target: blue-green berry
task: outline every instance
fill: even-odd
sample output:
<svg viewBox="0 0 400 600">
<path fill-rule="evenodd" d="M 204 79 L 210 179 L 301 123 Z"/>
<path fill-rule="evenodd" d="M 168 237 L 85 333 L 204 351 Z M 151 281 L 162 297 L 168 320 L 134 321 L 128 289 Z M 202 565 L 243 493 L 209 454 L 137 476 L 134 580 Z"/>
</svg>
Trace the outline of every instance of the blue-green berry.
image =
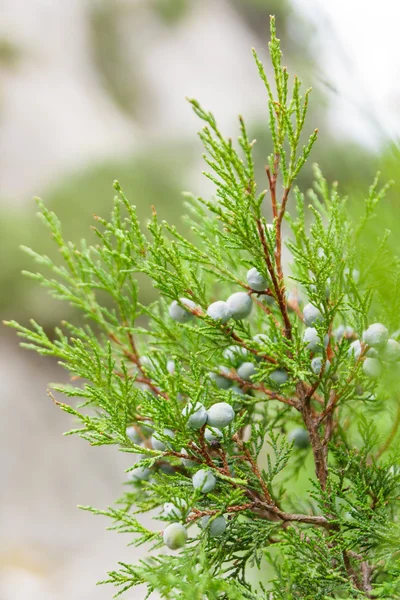
<svg viewBox="0 0 400 600">
<path fill-rule="evenodd" d="M 363 371 L 366 376 L 374 379 L 379 378 L 382 372 L 382 365 L 378 359 L 374 358 L 367 357 L 363 363 Z"/>
<path fill-rule="evenodd" d="M 387 362 L 396 362 L 400 360 L 400 344 L 396 340 L 392 339 L 388 339 L 387 343 L 385 345 L 382 350 L 382 359 Z"/>
<path fill-rule="evenodd" d="M 223 324 L 227 323 L 227 322 L 232 316 L 232 312 L 230 308 L 226 302 L 222 301 L 216 301 L 209 306 L 207 310 L 207 314 L 210 318 Z"/>
<path fill-rule="evenodd" d="M 386 343 L 388 339 L 388 329 L 382 324 L 378 323 L 374 323 L 368 327 L 368 329 L 363 332 L 363 341 L 370 346 L 379 348 L 383 347 Z"/>
<path fill-rule="evenodd" d="M 225 389 L 225 390 L 230 388 L 232 384 L 232 381 L 226 377 L 224 377 L 223 373 L 228 373 L 229 375 L 230 371 L 227 367 L 223 366 L 220 366 L 219 369 L 220 373 L 211 372 L 209 373 L 209 377 L 216 385 L 219 389 Z"/>
<path fill-rule="evenodd" d="M 350 273 L 350 269 L 345 267 L 344 272 L 345 277 L 352 278 L 356 284 L 358 284 L 360 279 L 360 273 L 357 269 L 353 269 Z"/>
<path fill-rule="evenodd" d="M 170 523 L 164 531 L 163 538 L 165 545 L 172 550 L 175 550 L 183 547 L 186 543 L 188 537 L 186 528 L 182 524 L 178 523 Z"/>
<path fill-rule="evenodd" d="M 180 323 L 184 323 L 190 320 L 193 316 L 189 309 L 196 309 L 196 304 L 192 300 L 185 298 L 179 298 L 180 304 L 175 300 L 170 304 L 169 309 L 169 314 L 172 319 Z"/>
<path fill-rule="evenodd" d="M 348 356 L 352 356 L 356 359 L 358 359 L 361 354 L 362 350 L 361 342 L 358 340 L 356 340 L 351 343 L 349 348 L 348 351 Z"/>
<path fill-rule="evenodd" d="M 318 322 L 322 322 L 322 315 L 319 309 L 310 303 L 305 306 L 303 311 L 304 321 L 307 326 L 310 327 Z"/>
<path fill-rule="evenodd" d="M 183 458 L 182 456 L 181 461 L 181 463 L 187 468 L 189 468 L 194 467 L 197 463 L 189 458 Z M 188 457 L 189 457 L 188 453 L 187 453 L 186 449 L 182 448 L 180 453 Z"/>
<path fill-rule="evenodd" d="M 216 479 L 212 472 L 206 469 L 201 469 L 194 474 L 192 478 L 193 488 L 200 491 L 205 494 L 208 493 L 214 489 L 216 485 Z"/>
<path fill-rule="evenodd" d="M 138 467 L 129 472 L 129 478 L 134 482 L 143 481 L 149 479 L 149 478 L 151 474 L 151 470 L 145 467 Z"/>
<path fill-rule="evenodd" d="M 268 287 L 269 281 L 263 274 L 254 267 L 247 272 L 247 281 L 252 290 L 259 291 L 264 291 Z"/>
<path fill-rule="evenodd" d="M 343 337 L 347 338 L 351 338 L 354 334 L 354 330 L 352 327 L 341 324 L 336 329 L 333 333 L 335 337 L 338 341 L 342 341 Z"/>
<path fill-rule="evenodd" d="M 153 449 L 158 451 L 162 451 L 166 450 L 166 443 L 160 439 L 159 434 L 155 433 L 154 433 L 151 438 L 152 445 Z M 163 434 L 168 437 L 173 438 L 174 438 L 175 435 L 173 431 L 169 429 L 164 429 Z"/>
<path fill-rule="evenodd" d="M 312 327 L 307 327 L 304 332 L 303 337 L 303 342 L 307 344 L 306 348 L 312 352 L 318 352 L 322 351 L 323 347 L 328 345 L 329 339 L 328 335 L 324 335 L 324 341 L 322 342 L 319 334 L 316 328 Z"/>
<path fill-rule="evenodd" d="M 217 537 L 221 536 L 225 532 L 227 524 L 225 517 L 222 515 L 217 517 L 212 520 L 209 526 L 209 533 L 210 537 Z M 201 528 L 206 529 L 210 520 L 210 516 L 204 516 L 201 520 Z"/>
<path fill-rule="evenodd" d="M 219 402 L 210 407 L 207 412 L 208 416 L 208 422 L 209 426 L 214 427 L 221 428 L 225 427 L 231 423 L 234 418 L 235 414 L 233 409 L 231 405 L 225 402 Z"/>
<path fill-rule="evenodd" d="M 187 426 L 193 429 L 200 429 L 207 421 L 207 412 L 204 406 L 200 403 L 196 403 L 195 405 L 189 404 L 182 409 L 182 416 L 187 417 Z"/>
<path fill-rule="evenodd" d="M 321 372 L 323 361 L 322 357 L 314 357 L 311 362 L 311 367 L 312 371 L 316 374 L 318 374 Z M 327 373 L 329 371 L 331 364 L 329 360 L 327 360 L 325 364 L 325 371 L 323 372 Z"/>
<path fill-rule="evenodd" d="M 167 370 L 170 375 L 173 375 L 175 372 L 175 364 L 174 360 L 168 360 L 167 363 Z"/>
<path fill-rule="evenodd" d="M 134 426 L 130 426 L 126 428 L 126 434 L 129 439 L 134 443 L 139 446 L 143 441 L 143 439 L 139 431 L 138 432 Z"/>
<path fill-rule="evenodd" d="M 240 320 L 246 318 L 250 315 L 253 305 L 251 297 L 247 293 L 243 292 L 238 292 L 233 294 L 228 298 L 227 303 L 232 315 L 233 320 Z"/>
<path fill-rule="evenodd" d="M 212 429 L 207 428 L 204 433 L 205 440 L 210 444 L 219 443 L 223 437 L 223 434 L 221 430 L 217 428 L 213 427 Z"/>
<path fill-rule="evenodd" d="M 283 385 L 288 381 L 289 377 L 287 371 L 286 371 L 282 369 L 276 369 L 269 374 L 269 378 L 277 385 Z"/>
<path fill-rule="evenodd" d="M 294 446 L 300 449 L 305 449 L 309 447 L 310 443 L 309 439 L 309 435 L 306 429 L 302 428 L 296 428 L 289 433 L 289 442 L 293 442 Z"/>
<path fill-rule="evenodd" d="M 231 345 L 223 351 L 223 355 L 224 359 L 236 366 L 245 360 L 249 356 L 249 352 L 245 347 L 235 345 Z"/>
<path fill-rule="evenodd" d="M 178 506 L 171 502 L 164 503 L 163 508 L 163 515 L 166 517 L 172 517 L 176 519 L 182 519 L 187 511 L 187 505 L 184 500 L 180 500 Z"/>
<path fill-rule="evenodd" d="M 247 381 L 250 381 L 252 376 L 256 373 L 256 366 L 251 362 L 243 362 L 237 370 L 237 373 L 240 378 Z"/>
</svg>

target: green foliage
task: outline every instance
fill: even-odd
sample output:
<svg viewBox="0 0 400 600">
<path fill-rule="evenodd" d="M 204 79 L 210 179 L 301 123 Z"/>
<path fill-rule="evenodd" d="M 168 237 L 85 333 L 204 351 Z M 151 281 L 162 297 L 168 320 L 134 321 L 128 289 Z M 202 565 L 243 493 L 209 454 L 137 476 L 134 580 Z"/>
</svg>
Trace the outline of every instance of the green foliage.
<svg viewBox="0 0 400 600">
<path fill-rule="evenodd" d="M 97 244 L 67 242 L 56 215 L 39 200 L 40 215 L 59 250 L 60 262 L 26 249 L 41 271 L 28 274 L 56 297 L 79 309 L 87 320 L 80 326 L 64 321 L 52 337 L 34 321 L 29 328 L 10 322 L 24 340 L 23 346 L 57 358 L 79 385 L 55 385 L 54 391 L 79 401 L 73 405 L 54 399 L 60 408 L 74 417 L 79 427 L 72 430 L 93 445 L 114 445 L 138 459 L 127 472 L 126 489 L 116 506 L 105 510 L 85 509 L 112 519 L 112 528 L 127 535 L 133 544 L 152 543 L 152 555 L 135 565 L 123 564 L 107 578 L 121 593 L 143 583 L 166 599 L 258 599 L 399 598 L 400 568 L 398 551 L 400 482 L 398 362 L 387 363 L 382 346 L 370 347 L 361 339 L 372 315 L 387 326 L 394 340 L 400 336 L 393 297 L 383 302 L 376 293 L 367 245 L 372 241 L 365 235 L 386 190 L 375 181 L 369 190 L 363 216 L 354 222 L 348 218 L 348 202 L 315 166 L 315 186 L 306 198 L 294 185 L 317 137 L 316 130 L 300 143 L 306 120 L 309 90 L 302 96 L 298 78 L 290 85 L 272 18 L 270 49 L 275 88 L 255 53 L 256 65 L 266 89 L 273 149 L 267 161 L 268 190 L 258 191 L 253 158 L 253 145 L 244 122 L 240 117 L 238 145 L 221 134 L 214 116 L 193 99 L 189 103 L 204 125 L 199 135 L 205 147 L 206 175 L 217 187 L 213 201 L 186 194 L 186 220 L 196 238 L 196 244 L 158 216 L 155 208 L 144 234 L 136 210 L 115 181 L 116 196 L 110 220 L 96 217 Z M 155 510 L 161 523 L 181 522 L 189 529 L 186 547 L 175 555 L 159 553 L 163 535 L 143 528 L 137 515 Z M 219 433 L 206 425 L 198 430 L 187 426 L 190 413 L 182 409 L 200 403 L 208 409 L 219 401 L 232 405 L 236 417 Z M 254 302 L 250 318 L 222 323 L 207 315 L 208 305 L 243 290 Z M 386 232 L 375 242 L 377 267 L 400 281 L 399 262 L 391 253 Z M 318 311 L 313 322 L 316 352 L 306 347 L 303 307 L 306 298 Z M 221 536 L 210 537 L 208 527 L 197 529 L 203 517 L 226 516 L 227 528 Z M 139 300 L 138 276 L 150 278 L 160 297 L 149 305 Z M 285 219 L 293 232 L 287 244 L 293 263 L 290 276 L 285 276 L 281 229 Z M 254 291 L 246 281 L 246 271 L 254 267 L 269 283 L 264 291 Z M 380 379 L 369 378 L 362 368 L 367 355 L 381 364 L 384 373 Z M 202 468 L 216 481 L 208 490 L 192 485 L 192 477 Z M 307 430 L 309 442 L 297 446 L 288 440 L 290 432 L 299 426 Z M 315 469 L 306 490 L 295 487 L 309 459 Z M 189 313 L 184 323 L 167 310 L 172 300 Z M 237 370 L 242 362 L 253 362 L 254 374 L 244 380 Z M 262 214 L 267 197 L 271 204 L 273 221 L 270 225 Z M 296 201 L 296 213 L 289 215 L 286 204 L 292 192 Z M 317 354 L 323 366 L 317 374 L 310 364 Z M 210 373 L 219 374 L 228 384 L 217 386 Z M 165 502 L 172 502 L 178 511 L 163 512 Z M 376 427 L 381 418 L 385 435 Z"/>
</svg>

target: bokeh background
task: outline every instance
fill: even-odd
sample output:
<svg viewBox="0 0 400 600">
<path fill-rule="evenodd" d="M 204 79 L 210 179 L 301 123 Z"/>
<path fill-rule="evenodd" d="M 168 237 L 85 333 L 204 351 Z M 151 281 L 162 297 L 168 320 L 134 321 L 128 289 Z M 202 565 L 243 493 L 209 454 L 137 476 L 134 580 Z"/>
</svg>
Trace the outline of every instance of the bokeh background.
<svg viewBox="0 0 400 600">
<path fill-rule="evenodd" d="M 307 86 L 314 86 L 308 128 L 319 127 L 320 139 L 313 154 L 329 181 L 339 179 L 342 193 L 348 193 L 355 211 L 378 167 L 384 180 L 396 179 L 375 229 L 391 226 L 394 250 L 400 232 L 398 135 L 400 131 L 400 55 L 397 29 L 400 16 L 400 4 L 395 0 L 380 0 L 379 10 L 372 0 L 107 0 L 2 0 L 0 7 L 0 316 L 26 322 L 31 316 L 49 328 L 70 315 L 68 307 L 57 305 L 19 273 L 32 263 L 19 249 L 20 243 L 51 254 L 53 249 L 35 213 L 34 194 L 43 197 L 63 221 L 66 235 L 75 240 L 89 235 L 93 213 L 107 216 L 113 198 L 112 181 L 118 179 L 145 223 L 153 203 L 161 215 L 178 224 L 182 211 L 181 191 L 189 189 L 197 193 L 212 193 L 202 174 L 201 148 L 195 134 L 199 126 L 184 97 L 195 97 L 216 114 L 225 133 L 235 136 L 238 112 L 244 115 L 257 142 L 256 155 L 260 177 L 269 147 L 266 99 L 250 54 L 253 46 L 266 58 L 270 14 L 275 13 L 289 71 L 300 75 Z M 110 600 L 114 590 L 94 585 L 119 560 L 136 560 L 139 551 L 125 546 L 123 538 L 103 530 L 108 523 L 76 509 L 78 504 L 108 505 L 120 494 L 126 463 L 114 450 L 90 449 L 82 440 L 61 437 L 70 425 L 66 416 L 54 408 L 46 395 L 47 382 L 65 380 L 65 373 L 55 364 L 20 350 L 13 332 L 0 328 L 0 600 Z M 305 189 L 312 183 L 310 166 L 298 182 Z M 145 594 L 137 590 L 126 596 L 140 600 Z M 150 299 L 151 288 L 142 291 Z"/>
</svg>

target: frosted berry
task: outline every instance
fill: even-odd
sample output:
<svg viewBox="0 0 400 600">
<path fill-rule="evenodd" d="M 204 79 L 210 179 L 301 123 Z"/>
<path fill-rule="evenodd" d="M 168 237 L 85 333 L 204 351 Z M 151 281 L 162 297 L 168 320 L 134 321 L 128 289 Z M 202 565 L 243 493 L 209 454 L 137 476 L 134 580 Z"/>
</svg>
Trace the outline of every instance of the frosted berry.
<svg viewBox="0 0 400 600">
<path fill-rule="evenodd" d="M 247 272 L 247 281 L 252 290 L 261 291 L 265 290 L 268 286 L 269 281 L 263 274 L 254 267 Z"/>
<path fill-rule="evenodd" d="M 177 506 L 171 502 L 164 503 L 163 508 L 163 515 L 166 517 L 172 517 L 176 519 L 182 519 L 187 511 L 187 505 L 184 500 L 180 500 L 179 506 Z"/>
<path fill-rule="evenodd" d="M 221 536 L 225 532 L 227 524 L 225 517 L 221 515 L 212 520 L 209 526 L 208 532 L 211 537 L 217 537 Z M 204 516 L 201 520 L 201 528 L 206 529 L 210 520 L 210 516 Z"/>
<path fill-rule="evenodd" d="M 343 337 L 347 338 L 351 338 L 354 334 L 354 330 L 352 327 L 341 324 L 337 328 L 333 333 L 337 340 L 339 341 L 343 339 Z"/>
<path fill-rule="evenodd" d="M 379 360 L 374 358 L 367 357 L 364 361 L 363 364 L 363 371 L 365 375 L 371 378 L 379 378 L 382 372 L 382 366 Z"/>
<path fill-rule="evenodd" d="M 142 437 L 135 427 L 131 426 L 130 426 L 126 428 L 126 434 L 129 439 L 134 443 L 138 445 L 140 445 L 143 441 Z"/>
<path fill-rule="evenodd" d="M 312 371 L 316 374 L 318 374 L 321 372 L 323 361 L 322 357 L 314 357 L 311 362 L 311 367 Z M 329 369 L 331 365 L 329 360 L 327 360 L 325 364 L 325 374 Z"/>
<path fill-rule="evenodd" d="M 304 321 L 307 326 L 310 327 L 316 323 L 322 321 L 322 315 L 318 308 L 313 305 L 310 303 L 304 307 L 303 311 Z"/>
<path fill-rule="evenodd" d="M 172 360 L 168 360 L 167 365 L 167 370 L 170 375 L 173 375 L 175 372 L 175 362 Z"/>
<path fill-rule="evenodd" d="M 285 370 L 281 369 L 276 369 L 269 374 L 269 378 L 277 385 L 283 385 L 287 382 L 289 377 L 287 372 Z"/>
<path fill-rule="evenodd" d="M 310 444 L 309 440 L 309 436 L 307 430 L 303 428 L 296 428 L 289 433 L 289 441 L 294 443 L 294 446 L 300 449 L 304 449 L 308 448 Z"/>
<path fill-rule="evenodd" d="M 172 550 L 175 550 L 181 548 L 186 544 L 187 538 L 187 533 L 186 529 L 182 524 L 178 523 L 170 523 L 164 531 L 163 538 L 165 545 Z"/>
<path fill-rule="evenodd" d="M 182 414 L 184 417 L 188 417 L 187 422 L 187 426 L 193 429 L 200 429 L 206 423 L 207 419 L 207 412 L 204 406 L 200 403 L 196 403 L 195 406 L 189 404 L 182 410 Z"/>
<path fill-rule="evenodd" d="M 383 325 L 379 323 L 376 323 L 369 326 L 367 330 L 363 332 L 363 341 L 370 346 L 379 348 L 385 345 L 388 339 L 388 332 L 387 328 Z"/>
<path fill-rule="evenodd" d="M 145 467 L 138 467 L 129 472 L 129 478 L 134 482 L 142 481 L 145 480 L 149 479 L 149 478 L 151 474 L 151 470 Z"/>
<path fill-rule="evenodd" d="M 205 494 L 208 493 L 214 489 L 216 484 L 216 479 L 211 471 L 205 469 L 201 469 L 194 474 L 192 478 L 192 482 L 194 489 L 198 490 Z"/>
<path fill-rule="evenodd" d="M 209 444 L 218 443 L 223 438 L 223 434 L 221 430 L 219 429 L 214 427 L 211 429 L 206 428 L 204 435 L 205 439 Z"/>
<path fill-rule="evenodd" d="M 397 341 L 392 339 L 388 339 L 388 340 L 384 347 L 382 351 L 382 360 L 389 362 L 396 362 L 400 360 L 400 345 Z"/>
<path fill-rule="evenodd" d="M 166 443 L 160 439 L 158 434 L 156 433 L 152 435 L 151 440 L 153 449 L 159 451 L 164 451 L 166 448 Z M 174 437 L 174 433 L 172 430 L 168 429 L 164 429 L 164 436 L 168 436 L 168 437 L 172 438 Z"/>
<path fill-rule="evenodd" d="M 196 461 L 194 461 L 188 458 L 183 458 L 182 456 L 181 461 L 181 463 L 187 468 L 193 467 L 197 464 Z M 189 456 L 186 450 L 187 449 L 182 448 L 180 452 L 182 454 L 188 457 Z"/>
<path fill-rule="evenodd" d="M 237 373 L 240 378 L 247 381 L 250 381 L 252 376 L 256 373 L 256 368 L 253 362 L 245 362 L 237 369 Z"/>
<path fill-rule="evenodd" d="M 264 333 L 259 333 L 261 334 L 257 334 L 253 337 L 253 341 L 257 343 L 258 345 L 263 346 L 267 345 L 269 341 L 268 335 Z"/>
<path fill-rule="evenodd" d="M 307 327 L 304 332 L 303 337 L 303 342 L 307 343 L 306 348 L 313 352 L 318 352 L 322 350 L 323 345 L 326 347 L 329 340 L 328 335 L 324 336 L 324 340 L 323 344 L 320 337 L 316 328 L 312 327 Z"/>
<path fill-rule="evenodd" d="M 249 353 L 247 349 L 241 346 L 233 345 L 227 348 L 223 351 L 223 355 L 224 359 L 236 366 L 248 357 Z"/>
<path fill-rule="evenodd" d="M 348 351 L 348 355 L 350 356 L 354 356 L 355 359 L 358 359 L 361 354 L 362 350 L 362 348 L 361 344 L 359 340 L 356 340 L 351 343 Z"/>
<path fill-rule="evenodd" d="M 209 373 L 209 377 L 216 385 L 219 389 L 225 389 L 225 390 L 230 388 L 232 384 L 231 380 L 223 376 L 221 373 L 230 373 L 230 371 L 227 367 L 221 366 L 219 368 L 220 373 L 211 372 Z"/>
<path fill-rule="evenodd" d="M 350 275 L 356 284 L 359 283 L 360 277 L 360 273 L 357 269 L 353 269 L 350 273 L 350 269 L 349 268 L 345 268 L 344 270 L 344 274 L 346 277 L 350 277 Z"/>
<path fill-rule="evenodd" d="M 225 402 L 219 402 L 210 407 L 207 412 L 208 416 L 208 424 L 212 427 L 222 428 L 227 426 L 233 420 L 235 415 L 232 406 Z"/>
<path fill-rule="evenodd" d="M 240 320 L 245 318 L 249 316 L 251 312 L 253 303 L 251 297 L 247 293 L 243 292 L 238 292 L 233 294 L 228 298 L 227 303 L 232 315 L 232 318 L 236 320 Z"/>
<path fill-rule="evenodd" d="M 207 315 L 214 320 L 224 324 L 232 317 L 232 313 L 230 308 L 226 302 L 222 301 L 216 301 L 209 306 L 207 310 Z"/>
<path fill-rule="evenodd" d="M 184 323 L 190 320 L 193 316 L 193 314 L 178 303 L 175 299 L 169 306 L 169 314 L 172 319 L 180 323 Z M 196 304 L 192 300 L 184 298 L 180 298 L 180 303 L 191 309 L 196 309 Z"/>
</svg>

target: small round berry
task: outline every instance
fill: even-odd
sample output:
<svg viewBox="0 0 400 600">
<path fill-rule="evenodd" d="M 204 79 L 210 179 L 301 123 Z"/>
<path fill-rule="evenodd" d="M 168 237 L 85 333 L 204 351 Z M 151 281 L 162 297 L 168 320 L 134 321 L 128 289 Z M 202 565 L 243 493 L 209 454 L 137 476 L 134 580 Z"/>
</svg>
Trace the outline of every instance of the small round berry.
<svg viewBox="0 0 400 600">
<path fill-rule="evenodd" d="M 263 274 L 254 267 L 247 272 L 247 281 L 252 290 L 261 291 L 265 290 L 268 286 L 269 281 Z"/>
<path fill-rule="evenodd" d="M 374 358 L 367 357 L 364 361 L 363 364 L 363 371 L 365 375 L 371 378 L 379 378 L 382 372 L 382 366 L 379 360 Z"/>
<path fill-rule="evenodd" d="M 248 357 L 249 353 L 247 349 L 241 346 L 233 345 L 228 347 L 223 351 L 223 355 L 224 359 L 236 366 Z"/>
<path fill-rule="evenodd" d="M 196 461 L 194 461 L 188 458 L 183 458 L 182 456 L 181 461 L 181 462 L 186 468 L 190 468 L 195 466 L 196 465 Z M 186 456 L 189 456 L 186 450 L 187 449 L 182 448 L 180 453 Z"/>
<path fill-rule="evenodd" d="M 216 484 L 216 479 L 212 472 L 206 469 L 202 469 L 193 474 L 192 480 L 193 488 L 200 491 L 205 494 L 208 493 L 214 489 Z"/>
<path fill-rule="evenodd" d="M 370 347 L 366 353 L 366 356 L 373 358 L 379 358 L 379 352 L 376 348 Z"/>
<path fill-rule="evenodd" d="M 396 340 L 392 339 L 388 339 L 388 340 L 382 351 L 382 360 L 389 362 L 396 362 L 400 360 L 400 344 Z"/>
<path fill-rule="evenodd" d="M 145 467 L 138 467 L 129 472 L 129 476 L 130 480 L 134 482 L 143 481 L 149 479 L 149 478 L 151 474 L 151 470 Z"/>
<path fill-rule="evenodd" d="M 166 443 L 159 438 L 159 434 L 156 433 L 152 435 L 151 440 L 153 449 L 159 451 L 163 451 L 167 448 Z M 173 439 L 175 435 L 173 431 L 169 429 L 164 429 L 163 434 Z"/>
<path fill-rule="evenodd" d="M 253 362 L 243 362 L 237 370 L 237 373 L 240 378 L 247 381 L 250 381 L 252 376 L 256 373 L 256 368 Z"/>
<path fill-rule="evenodd" d="M 304 449 L 308 448 L 310 444 L 309 437 L 307 430 L 303 428 L 297 428 L 289 433 L 289 442 L 293 442 L 294 446 L 300 449 Z"/>
<path fill-rule="evenodd" d="M 289 378 L 288 374 L 285 370 L 281 369 L 276 369 L 269 374 L 269 378 L 277 385 L 283 385 L 287 382 Z"/>
<path fill-rule="evenodd" d="M 129 439 L 134 443 L 139 446 L 143 441 L 143 439 L 139 432 L 134 426 L 130 426 L 126 428 L 126 434 Z"/>
<path fill-rule="evenodd" d="M 193 317 L 192 313 L 181 305 L 181 304 L 191 309 L 196 309 L 196 304 L 192 300 L 184 298 L 179 298 L 180 304 L 175 300 L 170 304 L 169 309 L 169 314 L 172 319 L 180 323 L 184 323 L 188 321 Z"/>
<path fill-rule="evenodd" d="M 234 418 L 235 414 L 233 409 L 231 405 L 225 402 L 219 402 L 210 407 L 207 412 L 208 414 L 208 424 L 212 427 L 222 428 L 227 426 Z"/>
<path fill-rule="evenodd" d="M 204 435 L 206 441 L 210 444 L 219 443 L 222 438 L 223 438 L 223 434 L 221 430 L 217 428 L 213 427 L 212 429 L 206 429 Z"/>
<path fill-rule="evenodd" d="M 304 321 L 307 326 L 310 327 L 319 321 L 322 321 L 322 315 L 318 308 L 313 305 L 310 303 L 305 306 L 303 311 Z"/>
<path fill-rule="evenodd" d="M 187 426 L 193 429 L 200 429 L 206 423 L 207 419 L 207 412 L 203 404 L 199 403 L 194 404 L 196 405 L 189 404 L 182 409 L 182 414 L 184 417 L 188 417 L 187 422 Z"/>
<path fill-rule="evenodd" d="M 263 346 L 267 345 L 269 341 L 268 335 L 264 333 L 259 333 L 261 334 L 257 334 L 253 337 L 253 341 L 257 343 L 258 345 Z"/>
<path fill-rule="evenodd" d="M 349 278 L 352 277 L 352 278 L 356 284 L 358 284 L 360 279 L 360 273 L 357 269 L 353 269 L 350 273 L 350 269 L 349 268 L 345 268 L 344 271 L 344 275 Z"/>
<path fill-rule="evenodd" d="M 388 339 L 388 332 L 387 328 L 383 325 L 379 323 L 376 323 L 369 326 L 367 330 L 363 332 L 363 341 L 370 346 L 379 348 L 385 345 Z"/>
<path fill-rule="evenodd" d="M 222 301 L 216 301 L 209 306 L 207 310 L 207 314 L 210 318 L 223 324 L 227 323 L 228 320 L 232 317 L 232 313 L 230 308 L 226 302 Z"/>
<path fill-rule="evenodd" d="M 219 389 L 225 389 L 225 390 L 230 388 L 232 384 L 231 380 L 223 376 L 221 373 L 230 373 L 230 371 L 227 367 L 221 366 L 219 368 L 220 373 L 211 372 L 209 373 L 209 377 L 216 385 Z"/>
<path fill-rule="evenodd" d="M 341 324 L 336 329 L 333 333 L 337 340 L 340 341 L 344 338 L 351 338 L 354 334 L 354 330 L 352 327 Z"/>
<path fill-rule="evenodd" d="M 358 359 L 361 354 L 362 350 L 361 342 L 358 340 L 356 340 L 351 343 L 349 348 L 348 351 L 348 356 L 352 356 L 356 359 Z"/>
<path fill-rule="evenodd" d="M 312 327 L 307 327 L 304 332 L 303 337 L 303 342 L 307 343 L 306 348 L 313 352 L 317 352 L 322 351 L 323 345 L 326 347 L 328 345 L 329 339 L 328 335 L 324 336 L 324 342 L 322 343 L 321 339 L 318 332 L 316 328 Z"/>
<path fill-rule="evenodd" d="M 322 357 L 314 357 L 311 362 L 311 367 L 312 371 L 316 374 L 318 374 L 321 372 L 323 361 Z M 325 364 L 325 371 L 323 372 L 327 373 L 329 371 L 331 364 L 329 360 L 327 360 Z"/>
<path fill-rule="evenodd" d="M 227 303 L 232 315 L 233 320 L 240 320 L 245 318 L 249 316 L 251 312 L 253 304 L 251 297 L 247 293 L 243 292 L 238 292 L 233 294 L 228 298 Z"/>
<path fill-rule="evenodd" d="M 178 523 L 170 523 L 164 531 L 163 538 L 165 545 L 172 550 L 175 550 L 181 548 L 186 544 L 187 538 L 187 533 L 186 529 L 182 524 Z"/>
<path fill-rule="evenodd" d="M 167 370 L 170 375 L 173 375 L 175 372 L 175 362 L 172 360 L 168 360 L 167 363 Z"/>
<path fill-rule="evenodd" d="M 212 520 L 209 527 L 209 533 L 210 537 L 217 537 L 221 536 L 225 532 L 227 524 L 225 517 L 221 515 Z M 206 529 L 210 520 L 210 516 L 204 516 L 201 520 L 201 528 Z"/>
<path fill-rule="evenodd" d="M 163 508 L 163 515 L 166 517 L 172 517 L 176 519 L 182 519 L 186 513 L 187 509 L 187 505 L 184 500 L 180 500 L 179 506 L 177 506 L 171 502 L 164 503 Z"/>
</svg>

